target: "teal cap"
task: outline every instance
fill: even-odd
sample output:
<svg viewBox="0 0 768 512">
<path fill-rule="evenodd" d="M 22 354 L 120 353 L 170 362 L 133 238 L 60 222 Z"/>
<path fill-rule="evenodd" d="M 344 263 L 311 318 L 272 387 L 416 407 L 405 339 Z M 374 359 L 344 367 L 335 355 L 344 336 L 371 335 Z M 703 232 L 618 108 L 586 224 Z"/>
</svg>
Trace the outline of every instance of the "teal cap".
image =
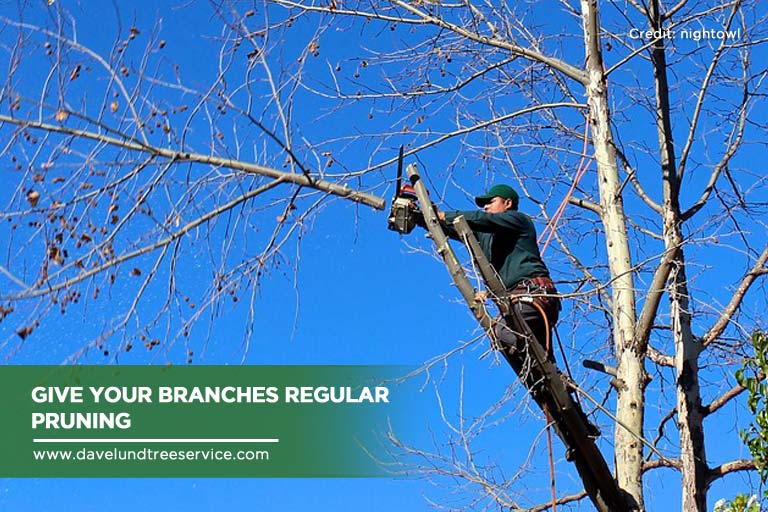
<svg viewBox="0 0 768 512">
<path fill-rule="evenodd" d="M 500 197 L 503 199 L 510 199 L 513 204 L 513 209 L 517 210 L 519 202 L 519 195 L 512 187 L 502 184 L 493 185 L 484 195 L 477 196 L 475 199 L 476 204 L 481 208 L 493 200 L 494 197 Z"/>
</svg>

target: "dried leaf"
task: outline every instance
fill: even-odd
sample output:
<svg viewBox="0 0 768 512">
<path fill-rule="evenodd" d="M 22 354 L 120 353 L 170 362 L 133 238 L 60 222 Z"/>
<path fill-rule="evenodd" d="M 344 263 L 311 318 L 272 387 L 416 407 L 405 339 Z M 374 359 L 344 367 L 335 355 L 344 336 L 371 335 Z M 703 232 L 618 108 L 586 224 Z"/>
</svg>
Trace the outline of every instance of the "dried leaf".
<svg viewBox="0 0 768 512">
<path fill-rule="evenodd" d="M 67 119 L 69 114 L 65 111 L 63 110 L 59 110 L 56 114 L 55 119 L 59 122 L 63 122 Z"/>
<path fill-rule="evenodd" d="M 48 250 L 48 256 L 50 260 L 57 264 L 62 265 L 64 261 L 61 250 L 55 246 L 51 246 Z"/>
<path fill-rule="evenodd" d="M 314 41 L 311 41 L 308 47 L 308 51 L 314 55 L 315 57 L 319 56 L 320 51 L 319 53 L 320 46 L 319 42 L 316 40 L 312 40 Z"/>
<path fill-rule="evenodd" d="M 111 112 L 114 113 L 118 110 L 119 106 L 119 104 L 117 101 L 113 101 L 112 103 L 111 101 L 110 108 Z"/>
<path fill-rule="evenodd" d="M 70 75 L 70 81 L 72 81 L 78 78 L 81 70 L 81 66 L 79 63 L 72 71 Z"/>
<path fill-rule="evenodd" d="M 1 321 L 7 316 L 14 311 L 14 308 L 10 306 L 7 308 L 0 306 L 0 321 Z"/>
<path fill-rule="evenodd" d="M 133 269 L 130 274 L 130 275 L 135 276 L 140 276 L 141 274 L 141 270 L 137 268 L 133 268 Z"/>
<path fill-rule="evenodd" d="M 38 202 L 39 202 L 40 196 L 39 192 L 38 192 L 34 190 L 29 190 L 26 195 L 26 198 L 29 203 L 33 208 L 37 206 Z"/>
<path fill-rule="evenodd" d="M 15 333 L 23 340 L 24 340 L 32 333 L 34 329 L 34 325 L 31 325 L 26 327 L 18 329 Z"/>
</svg>

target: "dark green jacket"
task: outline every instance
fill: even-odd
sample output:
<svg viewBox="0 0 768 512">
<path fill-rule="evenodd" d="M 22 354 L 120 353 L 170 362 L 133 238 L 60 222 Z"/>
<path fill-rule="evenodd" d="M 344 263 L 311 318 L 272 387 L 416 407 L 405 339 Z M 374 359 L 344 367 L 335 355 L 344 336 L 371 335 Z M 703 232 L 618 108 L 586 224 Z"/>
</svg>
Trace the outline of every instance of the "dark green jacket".
<svg viewBox="0 0 768 512">
<path fill-rule="evenodd" d="M 455 211 L 445 212 L 446 226 L 446 233 L 450 238 L 459 239 L 452 225 L 453 219 L 462 214 L 478 240 L 485 255 L 499 274 L 506 287 L 510 289 L 526 279 L 542 276 L 549 276 L 549 272 L 540 255 L 535 228 L 531 219 L 526 214 L 513 210 L 497 214 L 491 214 L 478 210 L 473 211 Z"/>
</svg>

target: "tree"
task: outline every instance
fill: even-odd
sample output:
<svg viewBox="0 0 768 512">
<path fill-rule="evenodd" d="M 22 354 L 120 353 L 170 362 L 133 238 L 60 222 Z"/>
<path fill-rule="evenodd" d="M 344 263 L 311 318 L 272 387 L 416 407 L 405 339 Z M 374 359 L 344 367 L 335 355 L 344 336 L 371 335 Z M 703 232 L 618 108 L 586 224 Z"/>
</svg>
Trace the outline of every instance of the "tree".
<svg viewBox="0 0 768 512">
<path fill-rule="evenodd" d="M 382 203 L 360 191 L 379 191 L 399 143 L 407 144 L 406 157 L 422 159 L 440 200 L 452 204 L 494 180 L 512 181 L 535 203 L 554 243 L 546 254 L 574 308 L 561 327 L 576 346 L 591 338 L 588 350 L 614 362 L 618 386 L 613 437 L 617 482 L 639 508 L 645 508 L 643 481 L 649 471 L 668 467 L 681 474 L 684 510 L 706 510 L 706 492 L 712 482 L 731 472 L 755 468 L 749 460 L 709 460 L 706 450 L 704 420 L 729 407 L 744 388 L 729 383 L 752 328 L 760 325 L 766 295 L 750 291 L 767 270 L 768 250 L 761 213 L 766 205 L 766 182 L 756 162 L 764 129 L 766 14 L 757 1 L 635 2 L 446 3 L 427 1 L 357 2 L 273 0 L 262 5 L 211 2 L 211 18 L 220 24 L 216 77 L 194 88 L 168 58 L 161 28 L 129 27 L 112 45 L 98 50 L 79 43 L 77 16 L 54 3 L 46 26 L 8 19 L 3 36 L 9 60 L 9 77 L 2 90 L 4 157 L 19 167 L 17 184 L 5 214 L 2 315 L 20 315 L 18 338 L 29 336 L 44 313 L 102 293 L 120 279 L 136 281 L 127 310 L 93 343 L 120 340 L 120 351 L 163 322 L 182 340 L 204 311 L 217 311 L 222 298 L 253 294 L 263 274 L 281 262 L 280 247 L 296 239 L 331 193 L 380 207 Z M 196 302 L 185 293 L 177 275 L 182 258 L 205 254 L 215 275 Z M 251 232 L 253 219 L 275 219 L 255 252 L 233 240 L 232 231 Z M 166 296 L 165 306 L 156 316 L 141 310 L 141 296 L 152 287 Z M 567 197 L 566 214 L 556 222 L 557 204 Z M 677 439 L 668 439 L 673 416 Z"/>
<path fill-rule="evenodd" d="M 768 397 L 768 386 L 765 382 L 765 377 L 768 364 L 766 357 L 766 348 L 768 348 L 768 337 L 762 332 L 755 332 L 752 337 L 752 343 L 754 347 L 754 355 L 746 360 L 743 367 L 736 372 L 736 379 L 739 385 L 746 389 L 748 394 L 747 403 L 748 408 L 755 418 L 748 428 L 740 432 L 740 436 L 747 446 L 753 458 L 762 483 L 765 484 L 768 479 L 768 469 L 766 462 L 768 455 L 768 413 L 765 408 Z M 734 500 L 734 507 L 738 506 Z"/>
</svg>

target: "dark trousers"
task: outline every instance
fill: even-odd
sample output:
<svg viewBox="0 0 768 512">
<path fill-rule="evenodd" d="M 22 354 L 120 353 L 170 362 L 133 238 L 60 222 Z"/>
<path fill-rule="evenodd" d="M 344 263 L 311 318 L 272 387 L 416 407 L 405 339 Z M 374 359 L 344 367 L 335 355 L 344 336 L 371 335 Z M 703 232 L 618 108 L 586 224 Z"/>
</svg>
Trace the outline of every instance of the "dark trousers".
<svg viewBox="0 0 768 512">
<path fill-rule="evenodd" d="M 523 319 L 531 330 L 540 346 L 544 349 L 547 354 L 550 361 L 555 363 L 553 347 L 552 333 L 553 321 L 549 325 L 549 331 L 539 309 L 529 303 L 521 302 L 520 307 L 521 314 Z M 495 334 L 500 343 L 509 349 L 515 351 L 522 352 L 526 351 L 526 343 L 525 336 L 521 333 L 515 332 L 514 328 L 508 325 L 504 319 L 500 318 L 494 329 Z M 550 311 L 546 311 L 548 316 L 557 319 L 557 311 L 553 316 Z"/>
</svg>

